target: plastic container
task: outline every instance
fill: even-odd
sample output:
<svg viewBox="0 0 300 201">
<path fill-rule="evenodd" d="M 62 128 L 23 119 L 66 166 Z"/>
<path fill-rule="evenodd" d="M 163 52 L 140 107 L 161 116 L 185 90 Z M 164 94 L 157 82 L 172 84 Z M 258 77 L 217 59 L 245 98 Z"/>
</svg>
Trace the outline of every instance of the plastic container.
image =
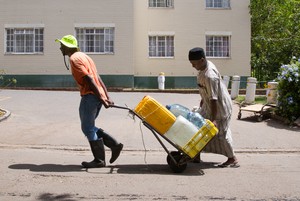
<svg viewBox="0 0 300 201">
<path fill-rule="evenodd" d="M 197 112 L 189 112 L 187 116 L 187 120 L 188 120 L 192 123 L 199 129 L 205 124 L 205 119 Z"/>
<path fill-rule="evenodd" d="M 171 105 L 167 105 L 166 108 L 170 110 L 170 112 L 174 114 L 176 117 L 181 116 L 185 118 L 191 122 L 199 129 L 202 127 L 205 122 L 205 119 L 197 112 L 190 111 L 189 109 L 184 106 L 183 106 L 179 104 L 173 104 Z"/>
<path fill-rule="evenodd" d="M 166 108 L 177 117 L 180 115 L 184 117 L 185 118 L 187 118 L 188 114 L 190 111 L 189 109 L 179 104 L 174 104 L 170 105 L 167 105 Z"/>
<path fill-rule="evenodd" d="M 149 96 L 145 96 L 142 100 L 136 107 L 134 110 L 136 113 L 156 131 L 160 134 L 163 135 L 174 123 L 176 119 L 176 118 L 169 110 L 154 99 L 153 98 Z"/>
<path fill-rule="evenodd" d="M 203 149 L 213 138 L 216 134 L 217 134 L 218 130 L 210 120 L 206 120 L 206 124 L 203 126 L 201 128 L 187 143 L 182 149 L 182 151 L 192 158 L 194 158 L 199 152 L 203 150 Z"/>
<path fill-rule="evenodd" d="M 161 72 L 160 74 L 159 72 L 158 81 L 158 89 L 163 90 L 165 89 L 165 76 L 163 72 Z"/>
<path fill-rule="evenodd" d="M 180 115 L 180 116 L 177 117 L 175 122 L 170 128 L 164 135 L 164 136 L 180 148 L 182 149 L 198 131 L 197 127 L 185 118 Z"/>
</svg>

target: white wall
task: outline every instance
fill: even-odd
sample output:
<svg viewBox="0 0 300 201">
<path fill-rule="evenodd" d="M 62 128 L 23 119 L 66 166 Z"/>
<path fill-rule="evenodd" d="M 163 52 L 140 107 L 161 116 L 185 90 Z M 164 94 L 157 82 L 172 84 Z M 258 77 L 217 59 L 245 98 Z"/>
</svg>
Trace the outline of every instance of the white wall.
<svg viewBox="0 0 300 201">
<path fill-rule="evenodd" d="M 64 66 L 63 58 L 59 49 L 60 45 L 54 42 L 54 40 L 68 34 L 74 34 L 74 24 L 95 23 L 110 23 L 115 24 L 115 55 L 90 55 L 95 61 L 99 71 L 103 74 L 133 74 L 132 65 L 133 67 L 133 37 L 132 33 L 133 27 L 133 0 L 89 0 L 85 1 L 79 0 L 22 0 L 0 0 L 0 25 L 1 29 L 0 36 L 0 61 L 0 69 L 4 69 L 8 74 L 68 74 Z M 4 26 L 8 24 L 12 25 L 29 24 L 44 24 L 44 55 L 5 55 L 4 50 Z"/>
<path fill-rule="evenodd" d="M 174 0 L 174 8 L 148 8 L 148 0 L 135 0 L 135 44 L 136 66 L 135 71 L 137 75 L 158 75 L 162 70 L 167 76 L 178 75 L 184 76 L 195 75 L 195 71 L 188 62 L 187 55 L 189 50 L 194 47 L 203 47 L 205 50 L 205 33 L 214 31 L 221 32 L 232 32 L 231 51 L 231 58 L 225 59 L 211 59 L 217 66 L 222 74 L 231 75 L 235 74 L 242 75 L 250 75 L 250 18 L 248 8 L 249 0 L 231 0 L 231 9 L 227 10 L 209 10 L 205 8 L 205 0 Z M 175 58 L 148 58 L 148 33 L 157 31 L 166 32 L 175 32 Z"/>
</svg>

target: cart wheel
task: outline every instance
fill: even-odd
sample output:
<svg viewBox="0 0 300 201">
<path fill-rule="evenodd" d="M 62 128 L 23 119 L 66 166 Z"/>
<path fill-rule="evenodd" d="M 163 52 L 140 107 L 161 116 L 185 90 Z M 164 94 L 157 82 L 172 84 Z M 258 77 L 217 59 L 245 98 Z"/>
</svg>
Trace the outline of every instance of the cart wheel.
<svg viewBox="0 0 300 201">
<path fill-rule="evenodd" d="M 171 151 L 170 153 L 175 159 L 177 162 L 176 157 L 180 156 L 181 153 L 178 151 Z M 172 160 L 170 156 L 168 154 L 167 157 L 167 162 L 169 165 Z"/>
<path fill-rule="evenodd" d="M 167 162 L 169 166 L 172 170 L 175 173 L 179 173 L 183 172 L 186 168 L 187 167 L 187 163 L 181 164 L 175 164 L 174 162 L 168 154 L 167 158 Z M 177 151 L 173 151 L 169 153 L 174 157 L 174 159 L 177 161 L 175 162 L 179 162 L 184 155 L 181 153 Z"/>
<path fill-rule="evenodd" d="M 238 119 L 240 120 L 242 115 L 240 111 L 238 114 Z"/>
</svg>

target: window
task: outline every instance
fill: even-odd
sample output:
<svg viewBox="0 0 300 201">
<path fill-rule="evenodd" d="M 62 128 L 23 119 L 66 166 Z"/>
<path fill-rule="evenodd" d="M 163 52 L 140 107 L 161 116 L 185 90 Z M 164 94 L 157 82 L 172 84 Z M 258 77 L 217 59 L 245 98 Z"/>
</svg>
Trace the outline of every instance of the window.
<svg viewBox="0 0 300 201">
<path fill-rule="evenodd" d="M 206 56 L 209 57 L 217 57 L 226 58 L 230 57 L 230 36 L 206 36 Z"/>
<path fill-rule="evenodd" d="M 174 36 L 149 36 L 149 57 L 174 57 Z"/>
<path fill-rule="evenodd" d="M 206 8 L 226 8 L 226 9 L 230 8 L 230 0 L 206 0 Z"/>
<path fill-rule="evenodd" d="M 76 32 L 76 37 L 78 41 L 79 47 L 83 52 L 90 53 L 97 53 L 110 54 L 114 53 L 114 28 L 112 27 L 108 27 L 106 28 L 75 28 Z"/>
<path fill-rule="evenodd" d="M 149 7 L 173 7 L 173 5 L 174 7 L 173 0 L 149 0 Z"/>
<path fill-rule="evenodd" d="M 42 28 L 7 28 L 5 29 L 6 33 L 6 53 L 19 54 L 28 54 L 39 53 L 43 53 L 44 49 L 44 43 L 43 45 L 44 39 L 43 40 L 44 34 L 44 29 Z"/>
</svg>

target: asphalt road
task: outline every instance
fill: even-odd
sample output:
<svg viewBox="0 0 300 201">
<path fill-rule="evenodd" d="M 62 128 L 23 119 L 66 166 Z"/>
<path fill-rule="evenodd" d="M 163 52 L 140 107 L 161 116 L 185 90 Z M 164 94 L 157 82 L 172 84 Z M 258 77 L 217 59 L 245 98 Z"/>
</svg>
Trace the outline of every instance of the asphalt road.
<svg viewBox="0 0 300 201">
<path fill-rule="evenodd" d="M 113 164 L 107 164 L 106 168 L 85 170 L 80 167 L 81 161 L 92 159 L 87 140 L 80 131 L 78 112 L 78 107 L 80 99 L 79 92 L 49 91 L 1 90 L 0 95 L 0 107 L 12 112 L 8 119 L 0 122 L 0 172 L 0 200 L 60 200 L 64 201 L 79 200 L 300 200 L 300 143 L 300 129 L 296 127 L 290 127 L 274 119 L 266 119 L 262 122 L 257 122 L 252 113 L 243 113 L 242 120 L 237 120 L 238 106 L 234 105 L 231 128 L 233 132 L 234 146 L 241 168 L 216 168 L 217 164 L 226 161 L 225 157 L 213 154 L 203 153 L 202 157 L 203 163 L 198 164 L 189 163 L 185 171 L 180 174 L 172 173 L 166 161 L 166 153 L 150 131 L 137 118 L 133 120 L 127 111 L 113 108 L 107 109 L 103 108 L 97 120 L 97 125 L 106 130 L 124 144 L 124 150 L 118 160 Z M 156 93 L 111 92 L 111 96 L 116 104 L 133 108 L 140 102 L 144 95 L 150 95 L 164 105 L 178 103 L 191 108 L 199 104 L 200 97 L 196 94 Z M 172 146 L 165 142 L 168 149 L 173 150 Z M 107 150 L 107 159 L 111 153 Z"/>
</svg>

